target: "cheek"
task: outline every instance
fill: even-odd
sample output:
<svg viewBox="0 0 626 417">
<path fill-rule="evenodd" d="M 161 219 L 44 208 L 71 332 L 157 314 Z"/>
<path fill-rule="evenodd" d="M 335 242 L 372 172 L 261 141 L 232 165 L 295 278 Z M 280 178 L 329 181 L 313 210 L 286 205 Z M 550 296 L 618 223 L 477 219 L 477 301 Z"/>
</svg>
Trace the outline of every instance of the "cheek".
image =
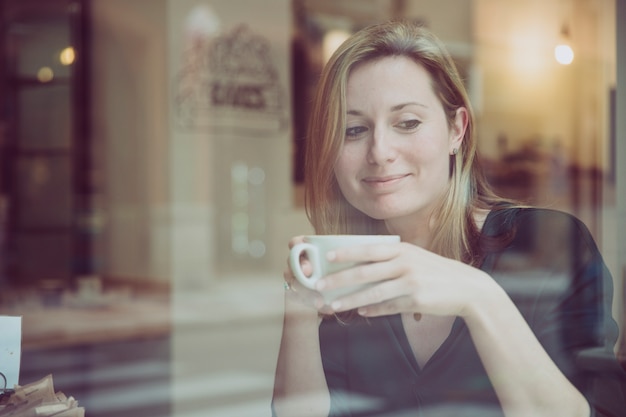
<svg viewBox="0 0 626 417">
<path fill-rule="evenodd" d="M 358 170 L 358 165 L 356 155 L 355 157 L 356 152 L 351 152 L 348 150 L 344 149 L 340 154 L 335 164 L 334 170 L 335 176 L 339 179 L 344 179 L 344 180 L 348 177 L 353 176 L 357 168 Z"/>
<path fill-rule="evenodd" d="M 419 162 L 415 162 L 427 172 L 429 177 L 433 180 L 437 178 L 447 179 L 449 175 L 449 158 L 447 154 L 438 152 L 440 153 L 432 154 L 428 159 L 423 159 Z"/>
<path fill-rule="evenodd" d="M 349 176 L 345 169 L 345 166 L 338 163 L 335 167 L 334 171 L 335 177 L 335 179 L 338 185 L 341 192 L 345 194 L 346 186 L 347 185 Z"/>
<path fill-rule="evenodd" d="M 353 187 L 353 182 L 356 177 L 356 175 L 358 168 L 358 164 L 356 158 L 348 153 L 343 152 L 340 156 L 335 165 L 334 170 L 335 178 L 340 189 L 343 194 L 349 193 L 351 188 Z"/>
<path fill-rule="evenodd" d="M 412 162 L 418 166 L 428 166 L 432 168 L 440 167 L 443 169 L 448 169 L 448 164 L 449 158 L 447 141 L 441 139 L 443 138 L 442 133 L 436 135 L 432 135 L 426 139 L 419 139 L 414 147 L 406 150 L 405 155 L 412 155 Z"/>
</svg>

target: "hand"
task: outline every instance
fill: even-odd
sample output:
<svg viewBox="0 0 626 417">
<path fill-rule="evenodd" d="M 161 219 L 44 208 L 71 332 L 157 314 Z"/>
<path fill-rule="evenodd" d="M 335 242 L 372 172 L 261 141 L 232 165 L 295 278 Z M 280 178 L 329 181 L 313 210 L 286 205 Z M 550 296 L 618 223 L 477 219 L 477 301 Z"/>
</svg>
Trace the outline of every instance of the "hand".
<svg viewBox="0 0 626 417">
<path fill-rule="evenodd" d="M 336 249 L 330 256 L 333 262 L 356 262 L 362 264 L 327 276 L 316 282 L 319 291 L 373 282 L 375 285 L 330 303 L 333 311 L 338 312 L 357 308 L 359 313 L 364 316 L 377 316 L 401 313 L 417 313 L 447 316 L 464 316 L 470 313 L 471 307 L 482 300 L 496 284 L 486 273 L 463 263 L 440 256 L 410 243 L 373 245 Z"/>
<path fill-rule="evenodd" d="M 321 293 L 315 290 L 310 289 L 301 284 L 294 275 L 289 265 L 289 259 L 287 262 L 287 266 L 283 274 L 285 282 L 288 284 L 287 297 L 291 300 L 295 301 L 302 305 L 318 311 L 324 314 L 330 314 L 333 312 L 325 302 Z M 301 263 L 301 269 L 306 276 L 310 276 L 312 272 L 312 267 L 307 258 L 303 256 L 300 261 Z M 303 236 L 296 236 L 289 241 L 289 249 L 293 248 L 295 245 L 304 241 Z"/>
</svg>

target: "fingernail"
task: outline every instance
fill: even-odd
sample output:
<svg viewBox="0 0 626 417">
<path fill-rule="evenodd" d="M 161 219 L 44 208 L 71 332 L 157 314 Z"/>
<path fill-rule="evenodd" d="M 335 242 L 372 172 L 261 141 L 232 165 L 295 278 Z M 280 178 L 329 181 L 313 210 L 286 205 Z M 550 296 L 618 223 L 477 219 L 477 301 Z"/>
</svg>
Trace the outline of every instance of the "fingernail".
<svg viewBox="0 0 626 417">
<path fill-rule="evenodd" d="M 364 308 L 359 308 L 357 311 L 358 314 L 362 316 L 365 316 L 367 314 L 367 310 Z"/>
<path fill-rule="evenodd" d="M 342 305 L 341 302 L 337 301 L 335 301 L 331 303 L 331 308 L 336 311 L 336 310 L 340 309 Z"/>
</svg>

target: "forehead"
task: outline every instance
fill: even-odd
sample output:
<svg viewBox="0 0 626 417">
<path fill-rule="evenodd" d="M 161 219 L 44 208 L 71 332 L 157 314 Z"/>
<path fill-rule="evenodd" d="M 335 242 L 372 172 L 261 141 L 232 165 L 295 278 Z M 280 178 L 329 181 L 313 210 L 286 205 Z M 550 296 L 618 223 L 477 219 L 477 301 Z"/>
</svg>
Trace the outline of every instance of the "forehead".
<svg viewBox="0 0 626 417">
<path fill-rule="evenodd" d="M 386 56 L 357 63 L 350 70 L 348 77 L 348 83 L 351 79 L 370 73 L 392 73 L 396 74 L 400 73 L 404 73 L 415 76 L 419 75 L 431 79 L 430 75 L 423 65 L 419 62 L 407 56 L 401 55 L 395 56 Z"/>
<path fill-rule="evenodd" d="M 429 101 L 436 99 L 434 92 L 432 77 L 423 65 L 405 56 L 392 56 L 361 63 L 353 68 L 348 77 L 346 88 L 348 105 L 360 105 L 363 100 L 375 98 L 379 100 L 398 100 L 419 99 Z"/>
</svg>

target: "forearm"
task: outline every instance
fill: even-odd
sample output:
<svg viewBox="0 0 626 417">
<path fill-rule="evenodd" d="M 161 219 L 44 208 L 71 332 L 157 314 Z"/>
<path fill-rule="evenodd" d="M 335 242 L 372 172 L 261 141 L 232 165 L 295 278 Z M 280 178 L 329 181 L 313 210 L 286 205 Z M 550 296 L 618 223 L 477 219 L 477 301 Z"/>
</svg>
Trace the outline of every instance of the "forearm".
<svg viewBox="0 0 626 417">
<path fill-rule="evenodd" d="M 285 311 L 282 336 L 276 370 L 273 400 L 274 409 L 278 417 L 305 416 L 328 416 L 330 405 L 330 400 L 322 364 L 319 343 L 319 321 L 317 312 L 300 304 L 287 293 L 285 300 Z"/>
<path fill-rule="evenodd" d="M 591 414 L 587 401 L 562 373 L 543 348 L 517 308 L 504 291 L 493 283 L 488 291 L 482 293 L 487 298 L 473 304 L 465 319 L 475 345 L 507 417 L 537 417 L 542 416 L 587 417 Z"/>
</svg>

